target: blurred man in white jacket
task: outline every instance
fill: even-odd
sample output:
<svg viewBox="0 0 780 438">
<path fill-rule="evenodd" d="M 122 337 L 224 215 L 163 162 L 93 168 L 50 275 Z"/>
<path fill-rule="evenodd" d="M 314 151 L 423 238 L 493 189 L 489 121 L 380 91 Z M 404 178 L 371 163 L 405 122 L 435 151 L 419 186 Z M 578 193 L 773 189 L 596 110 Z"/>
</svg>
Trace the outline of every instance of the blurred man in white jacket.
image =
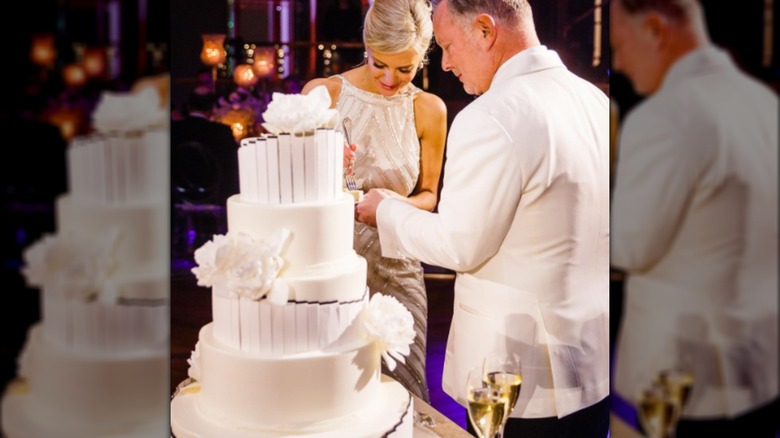
<svg viewBox="0 0 780 438">
<path fill-rule="evenodd" d="M 434 0 L 434 38 L 443 51 L 442 68 L 458 76 L 467 92 L 479 96 L 455 117 L 449 134 L 443 184 L 438 214 L 414 209 L 381 190 L 371 190 L 355 210 L 358 220 L 378 226 L 384 257 L 409 257 L 456 271 L 454 310 L 442 377 L 444 390 L 465 407 L 467 370 L 497 350 L 518 353 L 523 365 L 521 394 L 506 429 L 506 436 L 549 436 L 606 437 L 608 430 L 609 352 L 609 99 L 599 88 L 568 71 L 557 54 L 540 43 L 535 30 L 531 10 L 526 1 L 486 1 Z"/>
<path fill-rule="evenodd" d="M 678 436 L 744 436 L 747 427 L 751 437 L 774 437 L 777 422 L 771 410 L 778 393 L 778 189 L 778 97 L 772 90 L 740 71 L 726 52 L 710 43 L 701 5 L 695 0 L 613 0 L 610 21 L 614 68 L 630 79 L 636 92 L 647 97 L 626 116 L 621 128 L 612 207 L 612 264 L 625 272 L 625 311 L 617 343 L 614 393 L 635 404 L 641 386 L 647 385 L 661 368 L 677 367 L 689 357 L 694 386 L 678 427 Z"/>
</svg>

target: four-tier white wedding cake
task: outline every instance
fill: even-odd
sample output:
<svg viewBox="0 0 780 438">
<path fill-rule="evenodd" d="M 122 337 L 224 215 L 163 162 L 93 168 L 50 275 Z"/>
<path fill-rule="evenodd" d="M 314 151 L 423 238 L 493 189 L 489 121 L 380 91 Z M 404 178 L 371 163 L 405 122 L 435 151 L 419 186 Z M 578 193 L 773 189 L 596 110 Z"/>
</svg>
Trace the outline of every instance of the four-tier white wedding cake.
<svg viewBox="0 0 780 438">
<path fill-rule="evenodd" d="M 181 384 L 171 403 L 171 429 L 176 438 L 205 437 L 298 437 L 339 438 L 412 437 L 413 398 L 400 384 L 381 375 L 380 361 L 384 359 L 391 368 L 408 353 L 414 334 L 412 316 L 396 298 L 377 294 L 369 298 L 366 261 L 353 251 L 354 197 L 342 189 L 343 137 L 334 127 L 339 115 L 330 108 L 330 97 L 323 86 L 306 95 L 275 94 L 264 116 L 269 135 L 244 139 L 238 152 L 240 192 L 227 199 L 228 233 L 216 236 L 195 252 L 197 284 L 211 288 L 213 321 L 202 327 L 190 360 L 189 379 Z"/>
</svg>

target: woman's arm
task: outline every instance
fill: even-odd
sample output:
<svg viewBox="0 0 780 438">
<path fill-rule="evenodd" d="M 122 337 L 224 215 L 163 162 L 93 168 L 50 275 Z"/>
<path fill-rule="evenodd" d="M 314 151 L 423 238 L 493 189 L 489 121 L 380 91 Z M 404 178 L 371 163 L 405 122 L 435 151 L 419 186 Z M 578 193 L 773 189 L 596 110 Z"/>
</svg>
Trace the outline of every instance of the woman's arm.
<svg viewBox="0 0 780 438">
<path fill-rule="evenodd" d="M 431 211 L 436 207 L 438 197 L 438 188 L 441 175 L 447 130 L 447 118 L 446 107 L 442 99 L 432 93 L 420 92 L 415 97 L 414 105 L 415 109 L 415 121 L 420 142 L 420 173 L 416 186 L 408 198 L 399 197 L 409 204 L 424 210 Z"/>
</svg>

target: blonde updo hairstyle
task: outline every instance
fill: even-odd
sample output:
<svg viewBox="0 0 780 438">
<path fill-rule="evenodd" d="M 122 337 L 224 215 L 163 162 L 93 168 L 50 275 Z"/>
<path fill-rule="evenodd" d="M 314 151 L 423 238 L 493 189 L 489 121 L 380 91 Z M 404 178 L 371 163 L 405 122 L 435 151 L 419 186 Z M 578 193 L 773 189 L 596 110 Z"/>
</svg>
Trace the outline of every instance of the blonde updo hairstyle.
<svg viewBox="0 0 780 438">
<path fill-rule="evenodd" d="M 428 0 L 374 0 L 365 17 L 363 32 L 363 41 L 366 47 L 381 53 L 392 54 L 412 49 L 419 55 L 421 61 L 418 66 L 419 70 L 427 61 L 427 54 L 429 50 L 433 33 L 431 14 L 432 9 Z"/>
</svg>

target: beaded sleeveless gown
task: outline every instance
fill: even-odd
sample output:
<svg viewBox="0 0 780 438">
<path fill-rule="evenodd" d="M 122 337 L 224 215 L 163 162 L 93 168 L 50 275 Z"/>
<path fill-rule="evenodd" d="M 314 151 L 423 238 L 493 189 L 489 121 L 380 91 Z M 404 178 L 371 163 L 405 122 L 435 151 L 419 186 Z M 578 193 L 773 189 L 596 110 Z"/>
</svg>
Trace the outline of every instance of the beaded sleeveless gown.
<svg viewBox="0 0 780 438">
<path fill-rule="evenodd" d="M 359 188 L 365 192 L 373 188 L 387 188 L 407 197 L 416 185 L 419 176 L 420 146 L 415 127 L 413 97 L 420 89 L 415 87 L 409 92 L 388 97 L 362 90 L 349 83 L 342 75 L 336 75 L 342 80 L 342 89 L 336 105 L 341 117 L 351 117 L 350 138 L 353 144 L 358 144 L 353 171 Z M 383 372 L 397 380 L 411 392 L 427 402 L 429 398 L 425 369 L 427 325 L 427 299 L 422 267 L 419 261 L 394 259 L 382 257 L 377 229 L 355 221 L 354 250 L 366 259 L 368 264 L 368 285 L 370 294 L 380 293 L 393 296 L 406 306 L 413 316 L 416 335 L 410 354 L 405 360 L 405 364 L 398 362 L 394 371 L 387 370 L 383 364 Z"/>
</svg>

